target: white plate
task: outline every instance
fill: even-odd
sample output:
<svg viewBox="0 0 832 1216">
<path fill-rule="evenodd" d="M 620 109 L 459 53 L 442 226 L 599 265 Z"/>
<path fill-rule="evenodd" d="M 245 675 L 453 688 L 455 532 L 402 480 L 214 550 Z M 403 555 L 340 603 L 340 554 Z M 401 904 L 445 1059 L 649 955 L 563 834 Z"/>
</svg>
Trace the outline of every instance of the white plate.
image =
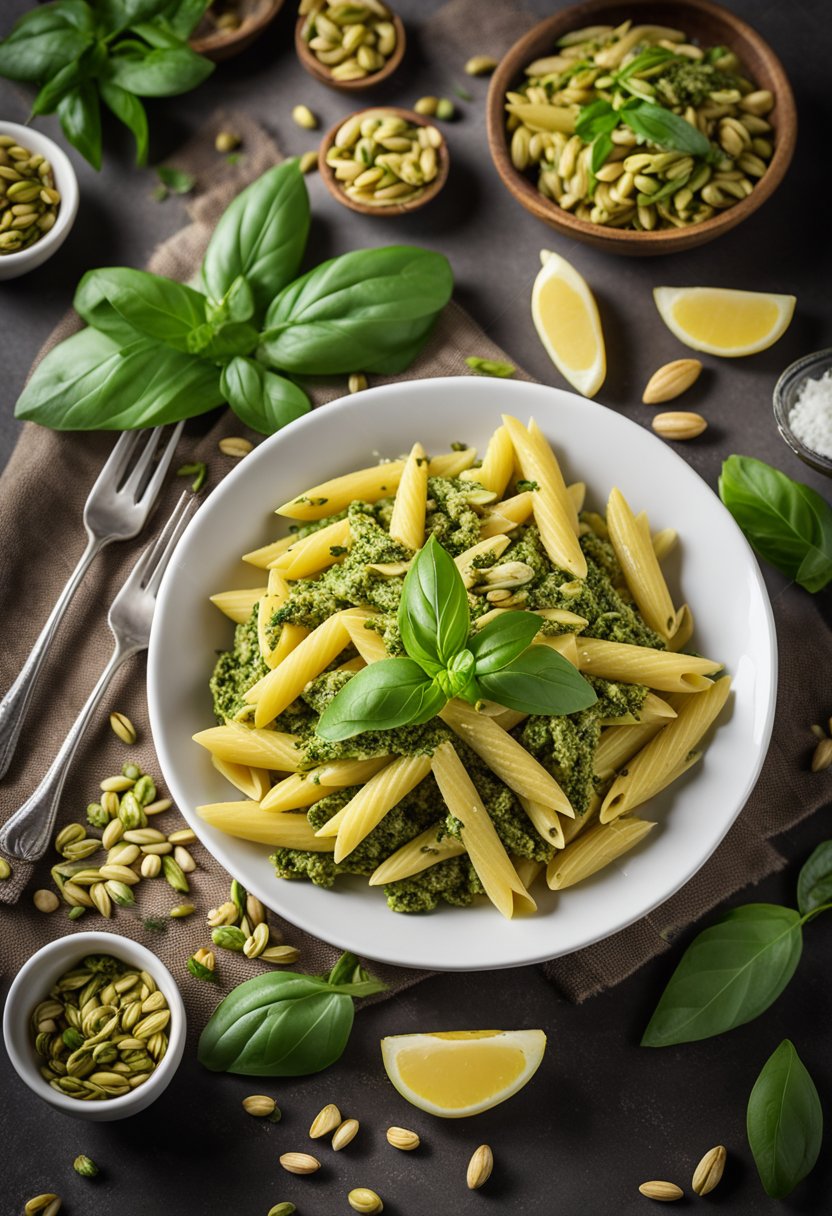
<svg viewBox="0 0 832 1216">
<path fill-rule="evenodd" d="M 670 897 L 706 862 L 744 805 L 759 774 L 771 733 L 776 687 L 776 642 L 771 610 L 757 564 L 743 536 L 712 491 L 670 447 L 626 418 L 573 394 L 529 383 L 464 377 L 403 383 L 375 388 L 323 407 L 258 446 L 212 493 L 186 532 L 164 578 L 150 642 L 148 684 L 151 726 L 164 777 L 181 812 L 219 862 L 271 908 L 305 930 L 365 957 L 413 967 L 466 970 L 530 964 L 577 950 L 621 930 Z M 647 510 L 653 529 L 676 527 L 683 539 L 668 571 L 676 601 L 689 600 L 696 620 L 695 644 L 701 652 L 723 660 L 733 679 L 733 695 L 703 761 L 644 810 L 660 824 L 641 847 L 587 882 L 557 895 L 537 886 L 538 915 L 507 923 L 489 904 L 463 909 L 444 907 L 429 915 L 409 916 L 389 912 L 381 892 L 370 890 L 362 880 L 341 879 L 332 891 L 274 877 L 267 847 L 234 839 L 204 825 L 193 809 L 199 804 L 239 798 L 190 736 L 214 722 L 207 685 L 217 650 L 230 647 L 233 627 L 207 600 L 217 590 L 262 583 L 262 573 L 239 562 L 238 555 L 276 538 L 282 530 L 273 508 L 326 478 L 405 452 L 417 438 L 434 453 L 461 439 L 482 449 L 504 410 L 525 420 L 534 415 L 562 461 L 567 479 L 587 481 L 590 503 L 602 508 L 611 487 L 617 484 L 636 510 Z"/>
</svg>

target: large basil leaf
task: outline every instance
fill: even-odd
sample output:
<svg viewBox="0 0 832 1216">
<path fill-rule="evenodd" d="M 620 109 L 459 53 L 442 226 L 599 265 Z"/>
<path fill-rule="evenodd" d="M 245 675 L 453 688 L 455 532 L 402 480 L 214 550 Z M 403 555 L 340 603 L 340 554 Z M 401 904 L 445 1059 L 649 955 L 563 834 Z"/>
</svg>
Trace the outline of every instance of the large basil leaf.
<svg viewBox="0 0 832 1216">
<path fill-rule="evenodd" d="M 467 645 L 474 657 L 476 674 L 479 675 L 497 671 L 519 655 L 529 646 L 541 627 L 542 619 L 531 612 L 511 611 L 499 615 L 477 632 Z"/>
<path fill-rule="evenodd" d="M 37 83 L 50 79 L 68 65 L 80 57 L 93 40 L 91 33 L 75 27 L 54 7 L 41 13 L 37 11 L 27 15 L 13 27 L 11 34 L 0 44 L 0 76 L 15 80 Z"/>
<path fill-rule="evenodd" d="M 167 25 L 180 39 L 187 39 L 193 33 L 212 0 L 176 0 L 173 4 L 169 2 L 164 14 Z"/>
<path fill-rule="evenodd" d="M 194 89 L 210 75 L 216 65 L 183 45 L 177 48 L 154 48 L 142 55 L 131 52 L 126 54 L 114 54 L 110 61 L 110 77 L 115 84 L 140 97 L 174 96 Z"/>
<path fill-rule="evenodd" d="M 803 866 L 798 877 L 797 891 L 798 907 L 801 913 L 805 917 L 832 903 L 832 841 L 825 841 L 816 848 Z"/>
<path fill-rule="evenodd" d="M 661 106 L 644 101 L 634 106 L 624 106 L 619 112 L 622 121 L 646 140 L 666 150 L 682 152 L 692 156 L 710 159 L 714 153 L 713 146 L 706 136 L 680 116 Z"/>
<path fill-rule="evenodd" d="M 57 112 L 63 132 L 68 140 L 97 171 L 101 166 L 102 142 L 100 108 L 98 94 L 93 84 L 89 80 L 85 80 L 64 95 L 57 106 Z"/>
<path fill-rule="evenodd" d="M 200 414 L 222 403 L 219 370 L 210 363 L 182 354 L 151 339 L 141 338 L 124 347 L 91 327 L 60 343 L 41 361 L 16 404 L 15 416 L 59 430 L 128 429 L 161 424 Z"/>
<path fill-rule="evenodd" d="M 251 325 L 241 322 L 228 322 L 220 325 L 204 324 L 190 335 L 188 348 L 191 353 L 200 354 L 219 363 L 226 363 L 235 356 L 248 354 L 254 347 L 258 339 L 258 331 Z"/>
<path fill-rule="evenodd" d="M 171 0 L 96 0 L 96 9 L 109 32 L 117 32 L 137 23 L 151 19 L 164 11 Z"/>
<path fill-rule="evenodd" d="M 766 1063 L 752 1089 L 747 1108 L 747 1136 L 764 1189 L 771 1198 L 785 1198 L 813 1168 L 819 1156 L 823 1135 L 823 1113 L 817 1090 L 811 1077 L 790 1040 L 785 1038 Z"/>
<path fill-rule="evenodd" d="M 238 356 L 232 359 L 222 371 L 221 390 L 229 405 L 243 422 L 257 432 L 269 435 L 311 410 L 310 401 L 302 389 L 291 381 L 267 370 L 254 360 Z"/>
<path fill-rule="evenodd" d="M 405 578 L 398 613 L 398 625 L 407 654 L 432 677 L 449 666 L 456 654 L 466 648 L 470 626 L 470 615 L 464 582 L 453 560 L 432 535 L 414 560 Z"/>
<path fill-rule="evenodd" d="M 346 254 L 322 264 L 281 291 L 268 310 L 261 351 L 265 362 L 294 374 L 308 375 L 341 374 L 359 370 L 389 374 L 404 370 L 424 342 L 438 314 L 451 296 L 452 276 L 448 262 L 442 255 L 408 246 L 391 246 Z"/>
<path fill-rule="evenodd" d="M 535 715 L 564 715 L 580 711 L 594 704 L 597 698 L 592 687 L 571 663 L 556 651 L 544 645 L 530 647 L 500 669 L 487 673 L 476 672 L 478 683 L 486 696 L 509 709 Z"/>
<path fill-rule="evenodd" d="M 22 15 L 16 22 L 8 36 L 8 41 L 31 37 L 33 35 L 71 28 L 90 34 L 94 33 L 96 22 L 95 14 L 86 0 L 51 0 L 51 2 L 37 6 Z"/>
<path fill-rule="evenodd" d="M 618 126 L 620 121 L 619 112 L 612 107 L 611 103 L 603 99 L 599 99 L 589 104 L 581 107 L 575 126 L 575 132 L 585 143 L 591 143 L 598 137 L 602 135 L 608 135 Z"/>
<path fill-rule="evenodd" d="M 328 741 L 340 741 L 369 730 L 388 730 L 407 725 L 427 722 L 437 714 L 447 701 L 446 695 L 415 661 L 405 658 L 393 658 L 375 662 L 353 675 L 323 711 L 316 728 L 317 734 Z"/>
<path fill-rule="evenodd" d="M 305 249 L 310 219 L 307 189 L 297 161 L 289 160 L 268 171 L 235 198 L 218 222 L 205 254 L 202 267 L 202 276 L 207 294 L 217 301 L 221 301 L 238 277 L 244 276 L 251 290 L 257 310 L 262 313 L 270 301 L 297 273 Z"/>
<path fill-rule="evenodd" d="M 38 116 L 54 112 L 63 97 L 72 89 L 78 86 L 85 74 L 85 64 L 86 54 L 80 58 L 68 64 L 48 80 L 39 91 L 32 105 L 31 114 Z"/>
<path fill-rule="evenodd" d="M 256 1076 L 300 1076 L 318 1072 L 336 1062 L 345 1050 L 354 1019 L 353 997 L 369 996 L 384 990 L 385 985 L 373 979 L 357 966 L 357 960 L 349 955 L 342 958 L 328 977 L 314 977 L 292 972 L 274 972 L 260 975 L 239 985 L 217 1007 L 200 1036 L 197 1059 L 209 1070 Z"/>
<path fill-rule="evenodd" d="M 666 988 L 642 1038 L 642 1046 L 659 1047 L 706 1039 L 753 1020 L 774 1002 L 786 986 L 794 973 L 802 951 L 801 917 L 796 910 L 769 904 L 749 904 L 733 909 L 714 925 L 699 934 L 689 946 Z"/>
<path fill-rule="evenodd" d="M 188 352 L 190 332 L 205 323 L 205 298 L 195 290 L 172 280 L 130 268 L 101 268 L 86 273 L 81 280 L 74 299 L 75 310 L 90 324 L 96 325 L 96 308 L 104 301 L 110 304 L 128 324 L 140 334 L 181 351 Z"/>
<path fill-rule="evenodd" d="M 832 508 L 826 500 L 808 486 L 793 480 L 772 466 L 750 457 L 732 455 L 723 464 L 719 482 L 720 497 L 756 551 L 780 570 L 810 592 L 818 592 L 832 580 Z"/>
<path fill-rule="evenodd" d="M 113 114 L 133 133 L 136 143 L 136 164 L 142 165 L 146 164 L 148 151 L 148 123 L 146 111 L 141 101 L 127 90 L 107 79 L 100 79 L 99 84 L 99 91 L 102 99 Z"/>
</svg>

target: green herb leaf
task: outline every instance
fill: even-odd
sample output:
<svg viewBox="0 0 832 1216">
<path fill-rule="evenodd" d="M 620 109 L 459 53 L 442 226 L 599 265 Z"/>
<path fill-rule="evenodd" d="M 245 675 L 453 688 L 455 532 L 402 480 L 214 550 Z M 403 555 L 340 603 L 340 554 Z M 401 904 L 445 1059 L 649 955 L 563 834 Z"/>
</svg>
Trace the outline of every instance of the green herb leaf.
<svg viewBox="0 0 832 1216">
<path fill-rule="evenodd" d="M 117 32 L 139 22 L 148 20 L 162 13 L 169 4 L 169 0 L 96 0 L 96 9 L 106 29 L 110 32 Z"/>
<path fill-rule="evenodd" d="M 262 312 L 274 296 L 297 274 L 306 244 L 310 219 L 306 185 L 296 160 L 290 160 L 270 170 L 237 196 L 219 220 L 208 246 L 202 265 L 202 276 L 207 294 L 215 300 L 222 300 L 238 277 L 245 276 L 251 290 L 257 311 Z"/>
<path fill-rule="evenodd" d="M 771 1198 L 784 1199 L 813 1168 L 819 1156 L 823 1134 L 823 1112 L 814 1082 L 790 1040 L 785 1039 L 766 1062 L 751 1092 L 747 1110 L 747 1136 L 764 1189 Z"/>
<path fill-rule="evenodd" d="M 179 3 L 169 4 L 165 14 L 165 19 L 169 28 L 180 38 L 184 40 L 189 38 L 196 28 L 210 5 L 211 0 L 179 0 Z"/>
<path fill-rule="evenodd" d="M 597 698 L 592 687 L 570 662 L 556 651 L 544 645 L 532 646 L 501 668 L 484 674 L 477 669 L 477 680 L 485 696 L 510 709 L 530 714 L 545 715 L 561 715 L 577 712 L 594 704 Z"/>
<path fill-rule="evenodd" d="M 185 285 L 147 272 L 126 268 L 102 268 L 85 273 L 79 284 L 74 300 L 76 310 L 90 325 L 97 325 L 97 310 L 103 301 L 110 305 L 137 333 L 184 352 L 188 352 L 190 332 L 205 323 L 205 299 L 200 293 Z"/>
<path fill-rule="evenodd" d="M 140 100 L 131 93 L 110 81 L 102 78 L 99 82 L 99 91 L 102 99 L 113 114 L 133 133 L 136 144 L 136 165 L 145 165 L 147 161 L 149 138 L 147 114 L 144 106 Z"/>
<path fill-rule="evenodd" d="M 336 1062 L 346 1048 L 354 1018 L 354 998 L 371 995 L 385 990 L 385 985 L 359 971 L 360 978 L 351 981 L 345 977 L 357 969 L 357 960 L 349 954 L 345 966 L 334 968 L 330 979 L 291 972 L 274 972 L 258 976 L 239 985 L 217 1007 L 201 1035 L 198 1050 L 198 1059 L 208 1070 L 256 1076 L 300 1076 L 318 1072 Z"/>
<path fill-rule="evenodd" d="M 205 462 L 193 462 L 193 463 L 182 465 L 176 471 L 176 476 L 194 477 L 190 487 L 194 493 L 198 493 L 206 481 L 207 475 L 207 466 Z"/>
<path fill-rule="evenodd" d="M 42 86 L 34 100 L 31 112 L 34 117 L 54 112 L 62 98 L 80 83 L 84 76 L 85 69 L 84 62 L 86 55 L 68 64 L 57 73 Z"/>
<path fill-rule="evenodd" d="M 797 892 L 798 908 L 804 917 L 809 915 L 832 902 L 832 841 L 825 841 L 817 847 L 803 866 L 798 877 Z"/>
<path fill-rule="evenodd" d="M 832 506 L 811 488 L 794 480 L 766 463 L 749 457 L 732 455 L 723 464 L 719 484 L 720 497 L 756 551 L 780 570 L 810 592 L 818 592 L 832 580 Z"/>
<path fill-rule="evenodd" d="M 492 360 L 474 356 L 470 356 L 465 359 L 466 365 L 474 371 L 484 375 L 500 378 L 509 378 L 515 373 L 516 367 L 510 363 Z"/>
<path fill-rule="evenodd" d="M 532 613 L 521 611 L 511 611 L 497 616 L 480 630 L 469 642 L 468 647 L 475 658 L 475 671 L 478 676 L 498 671 L 522 653 L 531 643 L 541 628 L 542 619 Z"/>
<path fill-rule="evenodd" d="M 410 246 L 390 246 L 345 254 L 320 265 L 280 292 L 268 310 L 260 357 L 273 366 L 296 375 L 346 374 L 359 370 L 370 373 L 393 374 L 404 370 L 422 347 L 438 314 L 450 298 L 453 283 L 450 267 L 445 256 Z"/>
<path fill-rule="evenodd" d="M 253 359 L 236 356 L 222 371 L 221 390 L 232 409 L 245 424 L 261 434 L 270 435 L 311 409 L 309 398 L 301 388 L 286 378 L 268 371 Z"/>
<path fill-rule="evenodd" d="M 192 192 L 196 184 L 196 177 L 176 167 L 161 165 L 156 167 L 156 173 L 161 183 L 165 186 L 167 190 L 175 194 L 184 195 Z"/>
<path fill-rule="evenodd" d="M 614 145 L 610 134 L 606 132 L 600 132 L 592 141 L 590 157 L 590 171 L 593 177 L 606 161 L 613 149 Z"/>
<path fill-rule="evenodd" d="M 206 319 L 213 324 L 221 324 L 228 321 L 243 322 L 250 320 L 254 313 L 255 307 L 253 295 L 250 284 L 244 275 L 238 275 L 233 281 L 223 297 L 220 301 L 208 300 L 206 304 Z"/>
<path fill-rule="evenodd" d="M 436 715 L 449 698 L 417 663 L 408 658 L 392 658 L 374 662 L 351 677 L 325 709 L 316 727 L 316 734 L 329 741 L 342 741 L 369 730 L 385 730 L 426 722 Z"/>
<path fill-rule="evenodd" d="M 99 98 L 95 88 L 89 81 L 85 80 L 77 87 L 65 94 L 57 105 L 57 113 L 64 133 L 67 139 L 96 170 L 101 168 L 102 142 Z"/>
<path fill-rule="evenodd" d="M 466 648 L 470 626 L 470 615 L 464 582 L 453 560 L 432 535 L 414 560 L 405 578 L 398 613 L 398 624 L 404 646 L 409 656 L 432 677 L 447 668 L 456 654 Z"/>
<path fill-rule="evenodd" d="M 183 45 L 174 49 L 153 48 L 142 53 L 112 54 L 110 61 L 111 81 L 139 97 L 157 97 L 178 95 L 194 89 L 210 75 L 216 65 Z"/>
<path fill-rule="evenodd" d="M 600 99 L 581 107 L 575 126 L 575 133 L 586 143 L 592 143 L 599 135 L 608 134 L 618 126 L 620 121 L 620 115 L 607 100 Z"/>
<path fill-rule="evenodd" d="M 618 112 L 622 121 L 638 135 L 661 148 L 707 159 L 713 155 L 713 146 L 706 136 L 680 116 L 665 108 L 643 100 L 636 105 L 622 107 Z"/>
<path fill-rule="evenodd" d="M 9 79 L 35 83 L 49 81 L 68 65 L 78 59 L 93 41 L 92 34 L 72 27 L 62 14 L 45 10 L 36 12 L 28 14 L 14 26 L 10 35 L 0 43 L 0 75 Z M 26 19 L 40 16 L 40 21 Z"/>
<path fill-rule="evenodd" d="M 617 84 L 623 84 L 634 76 L 677 58 L 674 52 L 659 46 L 651 46 L 635 57 L 622 68 L 612 73 L 613 78 Z"/>
<path fill-rule="evenodd" d="M 699 934 L 688 948 L 666 988 L 642 1038 L 642 1046 L 660 1047 L 706 1039 L 753 1020 L 768 1008 L 782 992 L 794 973 L 802 951 L 802 931 L 798 912 L 789 908 L 768 904 L 749 904 L 733 909 L 714 925 Z"/>
</svg>

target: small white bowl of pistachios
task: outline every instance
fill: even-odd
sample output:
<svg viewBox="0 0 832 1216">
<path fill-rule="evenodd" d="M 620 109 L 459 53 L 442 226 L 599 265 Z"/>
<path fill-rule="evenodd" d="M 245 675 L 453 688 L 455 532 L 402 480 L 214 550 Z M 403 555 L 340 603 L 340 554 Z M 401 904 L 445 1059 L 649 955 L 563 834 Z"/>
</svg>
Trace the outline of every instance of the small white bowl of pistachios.
<svg viewBox="0 0 832 1216">
<path fill-rule="evenodd" d="M 116 1121 L 144 1110 L 169 1086 L 183 1055 L 186 1035 L 186 1018 L 182 999 L 172 976 L 155 955 L 138 943 L 113 933 L 91 932 L 68 935 L 44 946 L 22 967 L 9 990 L 2 1023 L 6 1048 L 16 1072 L 35 1094 L 67 1114 L 92 1121 Z"/>
<path fill-rule="evenodd" d="M 78 182 L 69 158 L 55 142 L 35 129 L 11 122 L 0 121 L 0 281 L 16 278 L 40 266 L 58 250 L 68 236 L 77 215 L 79 200 Z"/>
</svg>

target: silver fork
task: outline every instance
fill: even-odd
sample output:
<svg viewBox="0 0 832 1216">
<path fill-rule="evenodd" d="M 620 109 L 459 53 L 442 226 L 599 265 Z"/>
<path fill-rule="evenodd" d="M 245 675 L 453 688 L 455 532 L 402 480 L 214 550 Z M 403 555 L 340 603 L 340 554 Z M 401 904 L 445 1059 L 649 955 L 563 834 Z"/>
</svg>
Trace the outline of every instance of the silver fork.
<svg viewBox="0 0 832 1216">
<path fill-rule="evenodd" d="M 151 472 L 153 459 L 160 445 L 163 427 L 152 430 L 132 470 L 127 473 L 131 457 L 139 448 L 146 431 L 131 431 L 122 434 L 92 488 L 85 505 L 83 519 L 88 538 L 85 550 L 54 607 L 20 673 L 0 703 L 0 779 L 5 774 L 12 760 L 29 702 L 42 666 L 66 609 L 92 561 L 108 543 L 135 537 L 144 525 L 160 490 L 184 425 L 178 422 L 161 454 L 155 469 Z"/>
<path fill-rule="evenodd" d="M 108 623 L 116 642 L 113 654 L 45 776 L 36 790 L 0 830 L 0 848 L 10 855 L 28 861 L 37 861 L 46 851 L 54 826 L 61 794 L 73 758 L 87 725 L 117 669 L 125 660 L 147 648 L 158 589 L 171 556 L 195 508 L 196 499 L 185 491 L 157 540 L 145 549 L 113 602 L 108 615 Z"/>
</svg>

